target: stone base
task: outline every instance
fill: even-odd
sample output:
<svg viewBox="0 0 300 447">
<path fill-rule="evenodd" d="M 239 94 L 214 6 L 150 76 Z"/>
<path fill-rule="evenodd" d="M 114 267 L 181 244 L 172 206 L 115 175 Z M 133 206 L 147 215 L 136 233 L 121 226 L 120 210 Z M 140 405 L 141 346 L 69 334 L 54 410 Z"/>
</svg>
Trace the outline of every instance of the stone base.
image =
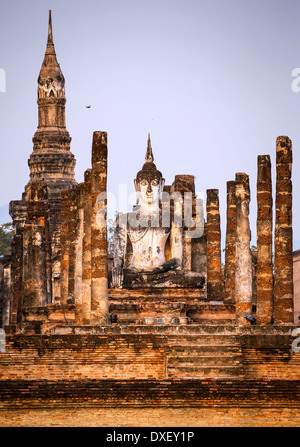
<svg viewBox="0 0 300 447">
<path fill-rule="evenodd" d="M 109 308 L 110 314 L 117 315 L 117 323 L 122 324 L 208 324 L 214 323 L 229 324 L 235 322 L 235 307 L 231 304 L 226 304 L 222 301 L 206 301 L 203 289 L 183 288 L 178 289 L 170 288 L 141 288 L 137 290 L 124 289 L 109 289 Z"/>
<path fill-rule="evenodd" d="M 136 289 L 148 287 L 151 283 L 151 288 L 159 288 L 163 287 L 172 288 L 187 288 L 192 289 L 190 288 L 202 289 L 204 285 L 205 281 L 204 277 L 199 273 L 190 271 L 178 270 L 171 270 L 166 272 L 158 273 L 140 273 L 138 274 L 129 269 L 124 269 L 124 288 L 129 289 Z"/>
<path fill-rule="evenodd" d="M 203 289 L 183 288 L 178 289 L 166 288 L 140 288 L 136 290 L 124 289 L 109 289 L 109 323 L 121 325 L 164 325 L 209 324 L 234 324 L 236 316 L 234 304 L 226 304 L 222 301 L 206 301 Z M 56 304 L 49 304 L 44 307 L 26 309 L 23 313 L 23 321 L 17 328 L 17 332 L 29 334 L 40 334 L 47 333 L 57 325 L 64 325 L 71 326 L 75 325 L 75 304 L 67 304 L 63 306 Z"/>
<path fill-rule="evenodd" d="M 118 324 L 190 324 L 233 324 L 235 320 L 234 306 L 229 305 L 225 305 L 221 302 L 201 302 L 193 304 L 182 302 L 164 303 L 166 302 L 145 302 L 141 301 L 131 302 L 120 302 L 111 300 L 109 309 L 111 315 L 116 315 Z"/>
</svg>

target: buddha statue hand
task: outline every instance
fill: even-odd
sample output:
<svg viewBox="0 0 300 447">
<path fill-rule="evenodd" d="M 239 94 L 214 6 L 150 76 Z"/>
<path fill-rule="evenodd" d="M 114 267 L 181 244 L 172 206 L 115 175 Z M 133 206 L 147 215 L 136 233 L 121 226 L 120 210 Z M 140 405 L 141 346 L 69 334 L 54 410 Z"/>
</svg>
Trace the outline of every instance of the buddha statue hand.
<svg viewBox="0 0 300 447">
<path fill-rule="evenodd" d="M 163 263 L 161 267 L 162 271 L 168 271 L 174 269 L 175 269 L 181 265 L 181 263 L 180 259 L 176 258 L 172 258 L 170 259 L 164 263 Z"/>
</svg>

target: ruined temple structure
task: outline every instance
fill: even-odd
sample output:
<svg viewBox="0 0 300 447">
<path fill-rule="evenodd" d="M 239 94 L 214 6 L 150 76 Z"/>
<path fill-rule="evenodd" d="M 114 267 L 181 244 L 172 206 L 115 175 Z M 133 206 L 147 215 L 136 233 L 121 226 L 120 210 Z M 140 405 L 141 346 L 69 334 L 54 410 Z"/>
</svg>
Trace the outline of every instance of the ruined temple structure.
<svg viewBox="0 0 300 447">
<path fill-rule="evenodd" d="M 105 407 L 126 405 L 118 390 L 126 383 L 126 400 L 137 408 L 156 406 L 228 406 L 234 405 L 255 406 L 300 406 L 300 361 L 298 352 L 291 349 L 298 316 L 294 314 L 292 226 L 292 142 L 287 136 L 279 136 L 276 141 L 276 196 L 272 197 L 271 159 L 270 155 L 259 155 L 257 162 L 257 250 L 250 250 L 249 203 L 256 198 L 250 190 L 249 175 L 240 171 L 227 184 L 225 266 L 221 262 L 221 241 L 219 195 L 218 189 L 208 189 L 206 196 L 206 220 L 199 213 L 203 207 L 195 193 L 194 176 L 176 174 L 172 185 L 165 185 L 163 175 L 155 166 L 150 134 L 145 148 L 145 159 L 135 181 L 138 204 L 125 217 L 119 216 L 116 222 L 113 254 L 108 252 L 106 217 L 107 166 L 109 159 L 108 135 L 103 131 L 94 131 L 90 166 L 85 172 L 84 182 L 78 184 L 74 177 L 75 159 L 70 150 L 70 137 L 65 124 L 65 81 L 55 53 L 50 12 L 47 48 L 38 80 L 38 128 L 33 138 L 33 151 L 29 159 L 30 179 L 20 200 L 10 202 L 10 212 L 15 229 L 11 255 L 2 260 L 2 326 L 6 333 L 6 352 L 0 354 L 0 367 L 5 371 L 0 378 L 0 395 L 5 409 L 6 399 L 14 399 L 26 406 L 31 398 L 47 403 L 58 399 L 61 388 L 67 401 L 85 402 L 89 399 Z M 189 197 L 189 218 L 176 225 L 185 207 Z M 170 221 L 164 222 L 162 208 L 169 203 Z M 33 398 L 25 391 L 34 384 L 36 392 Z M 157 220 L 155 225 L 149 225 L 149 216 Z M 87 388 L 89 381 L 97 382 L 94 388 Z"/>
<path fill-rule="evenodd" d="M 30 179 L 20 200 L 10 202 L 10 213 L 16 232 L 12 247 L 12 259 L 10 269 L 6 269 L 11 282 L 10 287 L 11 293 L 4 296 L 2 325 L 15 324 L 20 321 L 23 310 L 33 306 L 44 306 L 51 302 L 58 288 L 57 281 L 60 271 L 61 231 L 61 192 L 77 185 L 74 177 L 75 159 L 70 150 L 71 138 L 66 128 L 65 117 L 65 80 L 57 60 L 53 41 L 51 17 L 50 13 L 49 18 L 48 37 L 46 51 L 38 79 L 37 99 L 38 105 L 38 127 L 33 138 L 33 151 L 29 159 Z"/>
</svg>

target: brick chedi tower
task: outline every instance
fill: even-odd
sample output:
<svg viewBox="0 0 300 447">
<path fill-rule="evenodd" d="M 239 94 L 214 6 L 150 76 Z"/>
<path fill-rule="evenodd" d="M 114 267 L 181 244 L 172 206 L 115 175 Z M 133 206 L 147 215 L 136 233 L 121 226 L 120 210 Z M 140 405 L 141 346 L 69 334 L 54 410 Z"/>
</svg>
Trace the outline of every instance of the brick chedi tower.
<svg viewBox="0 0 300 447">
<path fill-rule="evenodd" d="M 25 189 L 27 193 L 34 182 L 41 182 L 47 186 L 49 212 L 48 210 L 49 228 L 53 253 L 52 258 L 57 259 L 60 246 L 60 230 L 61 192 L 76 185 L 74 176 L 75 160 L 74 156 L 70 150 L 70 146 L 71 138 L 66 128 L 65 111 L 66 98 L 65 97 L 65 80 L 59 64 L 57 60 L 53 40 L 51 11 L 49 11 L 48 37 L 46 51 L 38 79 L 38 128 L 33 138 L 33 151 L 28 162 L 30 170 L 30 180 Z M 55 271 L 59 268 L 55 266 Z"/>
<path fill-rule="evenodd" d="M 48 37 L 46 51 L 38 79 L 38 127 L 33 138 L 33 150 L 28 162 L 30 170 L 30 179 L 22 196 L 22 200 L 10 202 L 10 212 L 16 231 L 12 247 L 11 294 L 10 305 L 4 317 L 5 323 L 14 324 L 21 321 L 25 308 L 40 307 L 53 302 L 55 297 L 60 296 L 60 255 L 61 205 L 61 192 L 74 187 L 77 183 L 74 177 L 75 159 L 70 150 L 71 138 L 66 128 L 65 117 L 65 80 L 57 60 L 53 40 L 51 11 L 49 11 Z"/>
<path fill-rule="evenodd" d="M 39 181 L 43 181 L 47 186 L 51 195 L 57 194 L 75 184 L 74 175 L 75 160 L 73 155 L 70 151 L 70 146 L 71 138 L 66 128 L 65 117 L 65 106 L 66 102 L 65 93 L 65 80 L 57 60 L 53 40 L 51 16 L 51 10 L 49 16 L 48 38 L 46 51 L 38 79 L 38 128 L 33 138 L 34 148 L 29 160 L 30 176 L 30 180 L 27 189 L 34 182 Z"/>
</svg>

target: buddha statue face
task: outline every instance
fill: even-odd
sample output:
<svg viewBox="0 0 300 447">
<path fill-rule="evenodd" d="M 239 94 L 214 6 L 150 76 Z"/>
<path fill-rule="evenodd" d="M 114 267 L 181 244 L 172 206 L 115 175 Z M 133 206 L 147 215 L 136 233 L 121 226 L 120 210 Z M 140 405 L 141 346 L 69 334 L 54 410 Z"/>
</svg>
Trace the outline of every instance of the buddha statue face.
<svg viewBox="0 0 300 447">
<path fill-rule="evenodd" d="M 137 178 L 135 180 L 135 185 L 137 196 L 137 202 L 140 202 L 143 207 L 158 207 L 164 183 L 161 172 L 157 170 L 155 164 L 152 162 L 146 162 L 144 165 L 142 170 L 137 174 Z"/>
</svg>

